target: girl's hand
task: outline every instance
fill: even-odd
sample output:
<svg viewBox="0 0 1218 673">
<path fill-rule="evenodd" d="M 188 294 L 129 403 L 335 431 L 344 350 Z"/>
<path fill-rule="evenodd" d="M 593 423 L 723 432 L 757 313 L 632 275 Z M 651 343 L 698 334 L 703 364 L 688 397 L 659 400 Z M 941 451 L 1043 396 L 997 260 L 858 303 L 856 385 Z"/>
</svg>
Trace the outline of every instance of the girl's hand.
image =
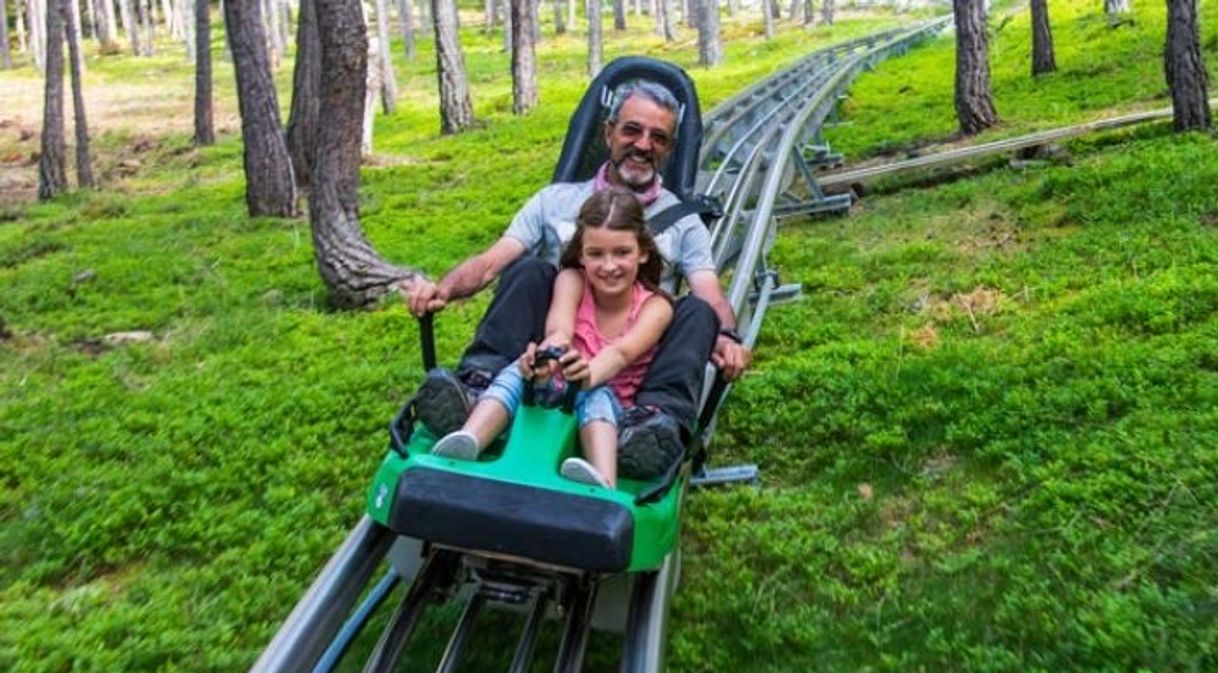
<svg viewBox="0 0 1218 673">
<path fill-rule="evenodd" d="M 560 358 L 558 363 L 562 368 L 563 377 L 570 383 L 577 383 L 586 390 L 591 382 L 591 371 L 588 360 L 576 349 L 571 349 Z"/>
<path fill-rule="evenodd" d="M 546 359 L 539 363 L 537 361 L 538 355 L 545 350 L 545 344 L 540 345 L 530 342 L 517 362 L 519 370 L 526 379 L 531 379 L 540 383 L 544 383 L 554 376 L 558 368 L 558 364 L 553 359 Z"/>
<path fill-rule="evenodd" d="M 537 349 L 537 345 L 532 342 L 529 342 L 524 353 L 520 357 L 516 363 L 521 374 L 526 380 L 533 379 L 535 375 L 535 371 L 533 367 L 533 363 Z"/>
</svg>

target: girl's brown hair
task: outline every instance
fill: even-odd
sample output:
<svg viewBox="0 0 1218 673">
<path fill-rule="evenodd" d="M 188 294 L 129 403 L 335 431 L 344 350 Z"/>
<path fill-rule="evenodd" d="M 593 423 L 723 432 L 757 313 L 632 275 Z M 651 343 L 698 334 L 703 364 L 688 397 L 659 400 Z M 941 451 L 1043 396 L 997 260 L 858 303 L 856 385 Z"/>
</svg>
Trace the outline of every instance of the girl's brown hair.
<svg viewBox="0 0 1218 673">
<path fill-rule="evenodd" d="M 562 253 L 560 260 L 560 268 L 582 268 L 581 260 L 583 232 L 586 228 L 606 228 L 617 231 L 634 231 L 641 253 L 647 256 L 647 261 L 640 264 L 638 272 L 638 281 L 649 290 L 658 291 L 663 269 L 663 261 L 655 241 L 645 223 L 643 208 L 634 194 L 626 189 L 614 186 L 595 193 L 584 202 L 578 215 L 575 232 Z"/>
</svg>

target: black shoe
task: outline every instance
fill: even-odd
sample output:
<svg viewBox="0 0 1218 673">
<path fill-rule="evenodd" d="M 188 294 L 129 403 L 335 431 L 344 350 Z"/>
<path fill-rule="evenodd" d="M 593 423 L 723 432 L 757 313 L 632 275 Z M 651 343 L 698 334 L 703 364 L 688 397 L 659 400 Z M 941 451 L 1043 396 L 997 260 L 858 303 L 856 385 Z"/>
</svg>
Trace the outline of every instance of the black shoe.
<svg viewBox="0 0 1218 673">
<path fill-rule="evenodd" d="M 625 477 L 644 480 L 657 478 L 665 473 L 669 467 L 683 455 L 684 447 L 677 421 L 662 411 L 651 407 L 635 407 L 626 410 L 622 431 L 619 438 L 618 464 L 620 474 Z"/>
<path fill-rule="evenodd" d="M 444 436 L 461 429 L 477 397 L 453 373 L 441 368 L 437 368 L 428 372 L 416 396 L 416 407 L 419 419 L 435 436 Z"/>
</svg>

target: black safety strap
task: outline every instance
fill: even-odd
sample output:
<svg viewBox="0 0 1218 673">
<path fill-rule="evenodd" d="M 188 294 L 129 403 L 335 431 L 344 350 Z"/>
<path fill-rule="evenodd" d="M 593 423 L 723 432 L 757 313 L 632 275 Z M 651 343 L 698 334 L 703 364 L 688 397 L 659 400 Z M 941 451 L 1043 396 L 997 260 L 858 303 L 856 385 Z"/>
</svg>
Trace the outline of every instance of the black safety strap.
<svg viewBox="0 0 1218 673">
<path fill-rule="evenodd" d="M 648 219 L 648 225 L 653 236 L 657 237 L 680 220 L 689 215 L 698 214 L 705 224 L 709 224 L 723 215 L 722 208 L 717 199 L 706 195 L 696 195 L 689 200 L 681 202 L 667 208 Z"/>
</svg>

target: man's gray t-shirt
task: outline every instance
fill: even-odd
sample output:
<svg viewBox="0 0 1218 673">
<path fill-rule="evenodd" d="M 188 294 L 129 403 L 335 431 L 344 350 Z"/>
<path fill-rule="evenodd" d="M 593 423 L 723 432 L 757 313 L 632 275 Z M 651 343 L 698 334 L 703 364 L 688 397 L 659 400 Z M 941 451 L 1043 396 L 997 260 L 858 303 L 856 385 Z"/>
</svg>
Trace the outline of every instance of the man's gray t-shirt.
<svg viewBox="0 0 1218 673">
<path fill-rule="evenodd" d="M 594 180 L 580 183 L 556 183 L 543 188 L 531 198 L 516 215 L 505 234 L 522 242 L 529 253 L 557 266 L 563 249 L 575 231 L 575 222 L 582 205 L 594 192 Z M 708 231 L 698 215 L 691 214 L 679 220 L 656 237 L 656 244 L 664 260 L 662 287 L 672 291 L 676 286 L 676 275 L 686 278 L 693 272 L 701 270 L 715 271 Z M 644 216 L 649 219 L 679 202 L 679 198 L 668 190 L 661 190 L 660 196 L 645 209 Z"/>
</svg>

